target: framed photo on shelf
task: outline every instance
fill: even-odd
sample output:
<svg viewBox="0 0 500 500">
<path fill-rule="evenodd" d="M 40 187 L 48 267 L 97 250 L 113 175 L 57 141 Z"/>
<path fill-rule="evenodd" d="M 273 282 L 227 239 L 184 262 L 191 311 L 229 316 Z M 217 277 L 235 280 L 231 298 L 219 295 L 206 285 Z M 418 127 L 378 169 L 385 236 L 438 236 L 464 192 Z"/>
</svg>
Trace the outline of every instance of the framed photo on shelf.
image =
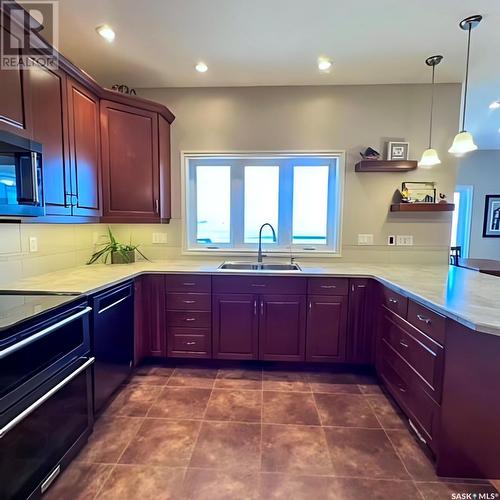
<svg viewBox="0 0 500 500">
<path fill-rule="evenodd" d="M 486 195 L 485 200 L 484 222 L 483 225 L 483 237 L 500 237 L 500 194 L 496 195 Z"/>
<path fill-rule="evenodd" d="M 408 160 L 409 156 L 409 142 L 388 142 L 387 151 L 387 160 Z"/>
<path fill-rule="evenodd" d="M 403 197 L 407 203 L 436 203 L 436 190 L 434 182 L 402 182 L 402 193 Z"/>
</svg>

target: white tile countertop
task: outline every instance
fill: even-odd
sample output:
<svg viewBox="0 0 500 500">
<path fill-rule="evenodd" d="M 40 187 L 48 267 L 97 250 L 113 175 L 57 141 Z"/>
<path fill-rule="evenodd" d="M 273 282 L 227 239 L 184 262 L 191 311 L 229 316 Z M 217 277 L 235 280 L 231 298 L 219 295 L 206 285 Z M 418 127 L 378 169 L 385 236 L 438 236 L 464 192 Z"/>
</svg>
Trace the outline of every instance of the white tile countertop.
<svg viewBox="0 0 500 500">
<path fill-rule="evenodd" d="M 217 269 L 221 261 L 192 260 L 144 261 L 122 265 L 109 265 L 99 264 L 68 269 L 23 279 L 0 287 L 4 291 L 36 291 L 92 293 L 144 273 L 172 273 L 249 275 L 337 276 L 352 277 L 372 277 L 392 289 L 418 301 L 474 330 L 500 336 L 500 278 L 453 266 L 415 266 L 395 264 L 337 263 L 299 263 L 303 271 L 221 271 Z"/>
</svg>

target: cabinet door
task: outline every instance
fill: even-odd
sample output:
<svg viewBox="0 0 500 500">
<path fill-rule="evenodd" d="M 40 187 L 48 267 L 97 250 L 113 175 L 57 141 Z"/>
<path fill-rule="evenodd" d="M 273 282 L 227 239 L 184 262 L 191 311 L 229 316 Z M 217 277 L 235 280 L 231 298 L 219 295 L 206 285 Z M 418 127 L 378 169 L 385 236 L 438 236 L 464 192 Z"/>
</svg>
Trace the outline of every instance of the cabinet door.
<svg viewBox="0 0 500 500">
<path fill-rule="evenodd" d="M 158 117 L 156 113 L 109 101 L 101 101 L 101 120 L 103 175 L 103 220 L 111 222 L 160 222 L 158 129 Z"/>
<path fill-rule="evenodd" d="M 345 357 L 347 322 L 347 296 L 324 296 L 314 295 L 308 297 L 307 336 L 306 359 L 309 361 L 330 362 L 339 361 L 344 361 Z"/>
<path fill-rule="evenodd" d="M 99 99 L 93 93 L 73 80 L 68 78 L 69 127 L 72 174 L 72 189 L 73 215 L 84 216 L 97 216 L 101 215 L 100 196 L 100 147 L 99 124 Z"/>
<path fill-rule="evenodd" d="M 142 287 L 142 326 L 141 331 L 143 336 L 142 343 L 144 356 L 149 357 L 166 357 L 166 305 L 165 282 L 165 277 L 161 275 L 150 275 L 143 278 Z"/>
<path fill-rule="evenodd" d="M 259 302 L 260 325 L 259 330 L 259 342 L 260 360 L 304 361 L 305 351 L 306 317 L 306 297 L 302 295 L 261 295 Z"/>
<path fill-rule="evenodd" d="M 67 118 L 66 75 L 61 71 L 53 71 L 41 66 L 35 66 L 30 69 L 30 82 L 32 98 L 33 139 L 43 144 L 43 163 L 44 197 L 47 215 L 71 215 L 71 186 Z"/>
<path fill-rule="evenodd" d="M 351 363 L 366 364 L 371 364 L 373 361 L 375 340 L 373 306 L 372 289 L 370 280 L 364 279 L 351 279 L 349 291 L 349 312 L 347 342 L 347 361 Z"/>
<path fill-rule="evenodd" d="M 250 294 L 218 294 L 213 296 L 213 357 L 220 359 L 258 359 L 258 296 Z"/>
<path fill-rule="evenodd" d="M 29 71 L 19 69 L 0 69 L 0 128 L 25 137 L 31 137 L 31 108 L 29 90 Z M 0 26 L 0 38 L 8 37 L 13 40 L 13 36 L 8 32 L 4 26 Z M 21 49 L 18 53 L 21 54 Z"/>
</svg>

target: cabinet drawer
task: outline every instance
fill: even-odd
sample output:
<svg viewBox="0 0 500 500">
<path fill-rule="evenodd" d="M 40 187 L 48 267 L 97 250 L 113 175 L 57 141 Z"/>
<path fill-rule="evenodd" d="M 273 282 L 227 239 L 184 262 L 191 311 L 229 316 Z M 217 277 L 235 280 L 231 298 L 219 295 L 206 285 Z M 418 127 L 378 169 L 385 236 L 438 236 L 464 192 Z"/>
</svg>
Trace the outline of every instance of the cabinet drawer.
<svg viewBox="0 0 500 500">
<path fill-rule="evenodd" d="M 211 294 L 195 293 L 167 293 L 167 310 L 186 310 L 211 311 Z"/>
<path fill-rule="evenodd" d="M 210 340 L 210 329 L 194 328 L 170 328 L 168 338 L 168 355 L 180 357 L 198 357 L 209 358 L 211 353 Z"/>
<path fill-rule="evenodd" d="M 196 327 L 210 327 L 211 317 L 211 313 L 202 311 L 167 311 L 167 326 L 171 326 Z"/>
<path fill-rule="evenodd" d="M 382 290 L 382 303 L 390 310 L 394 312 L 403 318 L 406 318 L 407 314 L 408 306 L 408 299 L 405 297 L 385 287 Z"/>
<path fill-rule="evenodd" d="M 304 278 L 290 277 L 250 276 L 213 276 L 213 289 L 214 293 L 237 293 L 280 294 L 306 294 L 307 280 Z"/>
<path fill-rule="evenodd" d="M 411 369 L 404 360 L 386 341 L 382 339 L 382 357 L 380 374 L 388 390 L 406 414 L 419 439 L 435 451 L 439 428 L 440 407 L 423 389 L 421 384 L 417 382 Z"/>
<path fill-rule="evenodd" d="M 441 345 L 437 343 L 394 314 L 386 310 L 384 314 L 384 320 L 382 332 L 382 338 L 410 365 L 420 378 L 424 389 L 435 401 L 439 403 L 441 399 L 443 366 L 444 366 L 444 350 Z"/>
<path fill-rule="evenodd" d="M 177 275 L 166 275 L 166 286 L 167 292 L 203 292 L 210 293 L 211 289 L 211 276 L 203 275 L 194 275 L 181 274 Z"/>
<path fill-rule="evenodd" d="M 436 341 L 443 345 L 445 342 L 445 317 L 415 302 L 410 300 L 408 308 L 408 322 L 410 323 Z"/>
<path fill-rule="evenodd" d="M 308 293 L 318 295 L 348 295 L 348 279 L 340 278 L 309 278 L 308 283 Z"/>
</svg>

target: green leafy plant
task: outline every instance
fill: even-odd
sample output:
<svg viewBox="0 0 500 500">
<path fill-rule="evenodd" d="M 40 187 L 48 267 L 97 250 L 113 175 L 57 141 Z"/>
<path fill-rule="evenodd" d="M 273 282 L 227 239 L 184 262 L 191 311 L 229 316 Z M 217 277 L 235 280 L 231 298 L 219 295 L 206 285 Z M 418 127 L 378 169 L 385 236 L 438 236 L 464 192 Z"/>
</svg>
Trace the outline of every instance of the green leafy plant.
<svg viewBox="0 0 500 500">
<path fill-rule="evenodd" d="M 109 241 L 99 245 L 104 247 L 100 249 L 93 254 L 87 264 L 87 265 L 92 264 L 102 258 L 106 264 L 110 256 L 115 253 L 119 254 L 123 259 L 124 261 L 129 263 L 134 261 L 134 259 L 130 257 L 130 253 L 136 251 L 146 260 L 150 261 L 139 249 L 137 245 L 119 243 L 116 239 L 109 227 L 108 228 L 108 233 Z"/>
</svg>

